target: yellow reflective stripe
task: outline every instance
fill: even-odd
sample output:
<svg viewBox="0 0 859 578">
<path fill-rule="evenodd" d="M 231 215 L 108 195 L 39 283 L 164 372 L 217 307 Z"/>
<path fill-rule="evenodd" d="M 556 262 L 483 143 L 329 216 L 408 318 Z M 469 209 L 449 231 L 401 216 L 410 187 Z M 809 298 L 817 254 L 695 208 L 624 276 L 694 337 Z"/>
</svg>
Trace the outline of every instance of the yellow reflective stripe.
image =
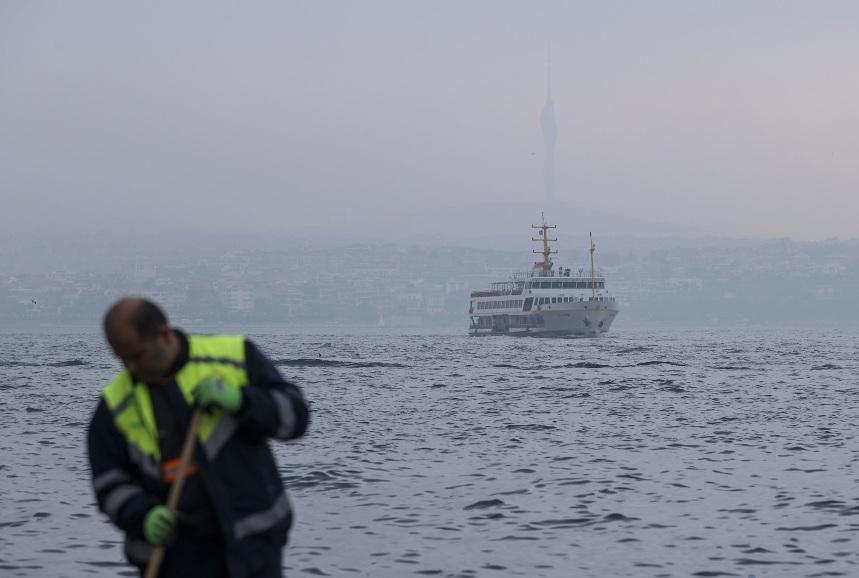
<svg viewBox="0 0 859 578">
<path fill-rule="evenodd" d="M 239 388 L 244 387 L 248 381 L 245 369 L 245 339 L 241 336 L 215 335 L 217 336 L 189 336 L 189 360 L 176 377 L 180 389 L 189 406 L 193 404 L 193 390 L 203 379 L 216 378 L 228 387 Z M 218 426 L 227 414 L 219 410 L 203 413 L 199 429 L 199 439 L 211 460 L 226 442 L 234 429 L 227 424 L 222 429 Z M 217 439 L 210 440 L 217 431 Z"/>
<path fill-rule="evenodd" d="M 129 371 L 123 370 L 114 380 L 105 387 L 103 394 L 108 407 L 113 415 L 115 425 L 125 439 L 128 446 L 131 459 L 150 475 L 152 463 L 160 462 L 160 451 L 155 434 L 156 430 L 154 416 L 147 387 L 141 384 L 133 384 Z M 155 476 L 157 477 L 157 466 Z"/>
<path fill-rule="evenodd" d="M 123 413 L 127 409 L 130 404 L 134 402 L 134 397 L 133 393 L 129 392 L 127 396 L 114 408 L 112 410 L 113 416 L 117 417 Z"/>
</svg>

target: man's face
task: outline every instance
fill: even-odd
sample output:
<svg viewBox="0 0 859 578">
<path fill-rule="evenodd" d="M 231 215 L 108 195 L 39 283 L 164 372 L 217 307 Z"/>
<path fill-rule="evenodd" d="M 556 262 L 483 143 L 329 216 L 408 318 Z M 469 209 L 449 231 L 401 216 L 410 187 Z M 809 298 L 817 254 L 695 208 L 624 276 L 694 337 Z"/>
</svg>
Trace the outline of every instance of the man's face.
<svg viewBox="0 0 859 578">
<path fill-rule="evenodd" d="M 146 338 L 141 337 L 133 326 L 124 324 L 118 327 L 111 328 L 108 340 L 115 354 L 122 362 L 125 367 L 139 380 L 145 382 L 157 381 L 165 375 L 170 368 L 171 362 L 167 345 L 169 336 L 169 329 L 165 327 L 157 333 L 154 337 Z"/>
</svg>

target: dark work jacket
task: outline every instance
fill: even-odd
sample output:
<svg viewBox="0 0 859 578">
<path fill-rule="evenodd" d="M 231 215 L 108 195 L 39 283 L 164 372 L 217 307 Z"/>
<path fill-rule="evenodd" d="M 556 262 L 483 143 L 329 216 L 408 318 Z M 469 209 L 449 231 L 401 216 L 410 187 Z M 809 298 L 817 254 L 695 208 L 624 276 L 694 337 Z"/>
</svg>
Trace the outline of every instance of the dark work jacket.
<svg viewBox="0 0 859 578">
<path fill-rule="evenodd" d="M 303 436 L 308 424 L 308 407 L 298 387 L 283 379 L 272 363 L 249 341 L 245 339 L 245 361 L 249 384 L 242 388 L 242 405 L 233 416 L 238 426 L 212 463 L 197 443 L 193 460 L 199 469 L 194 485 L 202 483 L 209 497 L 202 500 L 203 508 L 213 508 L 218 527 L 216 533 L 223 537 L 230 578 L 241 578 L 253 573 L 257 565 L 278 553 L 285 543 L 292 518 L 284 487 L 273 456 L 267 444 L 267 438 L 286 440 Z M 169 487 L 149 472 L 144 472 L 131 457 L 125 439 L 115 425 L 113 417 L 102 396 L 92 418 L 88 433 L 89 459 L 98 505 L 126 535 L 126 554 L 130 562 L 143 568 L 152 549 L 143 537 L 143 519 L 152 507 L 165 503 Z M 189 425 L 192 409 L 184 401 L 174 381 L 165 386 L 152 385 L 176 390 L 168 396 L 183 435 Z M 181 522 L 177 539 L 181 541 L 183 529 Z"/>
</svg>

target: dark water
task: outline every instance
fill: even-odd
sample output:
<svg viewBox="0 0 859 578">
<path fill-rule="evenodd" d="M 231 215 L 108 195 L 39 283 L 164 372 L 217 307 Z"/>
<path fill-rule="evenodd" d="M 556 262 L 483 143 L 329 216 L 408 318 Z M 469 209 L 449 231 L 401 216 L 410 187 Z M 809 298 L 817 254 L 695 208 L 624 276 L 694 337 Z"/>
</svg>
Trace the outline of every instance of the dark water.
<svg viewBox="0 0 859 578">
<path fill-rule="evenodd" d="M 635 576 L 859 576 L 859 490 L 856 471 L 859 400 L 859 330 L 830 328 L 706 330 L 618 326 L 612 334 L 598 339 L 469 338 L 458 335 L 300 335 L 272 330 L 250 332 L 286 375 L 302 385 L 315 411 L 312 431 L 302 442 L 275 446 L 298 515 L 285 562 L 289 576 Z M 126 573 L 119 548 L 120 536 L 93 506 L 83 446 L 85 427 L 102 385 L 117 369 L 96 333 L 0 334 L 0 576 L 113 576 Z"/>
</svg>

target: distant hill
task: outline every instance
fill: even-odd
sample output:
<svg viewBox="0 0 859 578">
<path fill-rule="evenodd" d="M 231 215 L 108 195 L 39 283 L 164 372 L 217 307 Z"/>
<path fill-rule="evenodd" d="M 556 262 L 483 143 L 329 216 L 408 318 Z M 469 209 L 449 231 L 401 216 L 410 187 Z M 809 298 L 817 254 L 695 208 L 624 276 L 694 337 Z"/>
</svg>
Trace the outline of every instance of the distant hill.
<svg viewBox="0 0 859 578">
<path fill-rule="evenodd" d="M 588 232 L 593 232 L 595 240 L 603 250 L 651 249 L 668 246 L 684 245 L 707 239 L 723 242 L 729 238 L 721 234 L 701 230 L 680 224 L 660 223 L 616 215 L 593 209 L 557 203 L 545 209 L 533 203 L 487 203 L 420 211 L 398 216 L 386 215 L 367 220 L 337 223 L 330 223 L 325 232 L 325 244 L 341 244 L 351 242 L 402 242 L 431 246 L 456 246 L 516 251 L 527 250 L 530 246 L 531 225 L 539 222 L 541 210 L 545 212 L 547 222 L 558 226 L 556 233 L 559 249 L 575 247 L 586 249 Z M 318 238 L 318 231 L 312 235 L 310 230 L 292 229 L 288 237 Z"/>
</svg>

